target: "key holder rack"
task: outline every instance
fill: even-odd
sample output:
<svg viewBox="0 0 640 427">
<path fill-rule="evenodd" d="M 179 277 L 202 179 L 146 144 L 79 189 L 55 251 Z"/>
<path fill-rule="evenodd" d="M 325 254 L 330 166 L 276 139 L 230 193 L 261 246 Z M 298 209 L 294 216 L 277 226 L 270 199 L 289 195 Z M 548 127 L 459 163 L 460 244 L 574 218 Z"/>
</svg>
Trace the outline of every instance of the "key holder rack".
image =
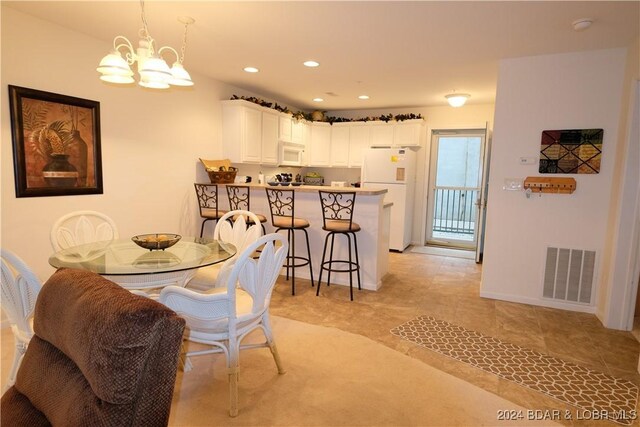
<svg viewBox="0 0 640 427">
<path fill-rule="evenodd" d="M 576 189 L 576 182 L 574 178 L 541 177 L 527 177 L 524 181 L 524 189 L 528 197 L 533 193 L 543 194 L 541 193 L 567 194 L 572 194 Z"/>
</svg>

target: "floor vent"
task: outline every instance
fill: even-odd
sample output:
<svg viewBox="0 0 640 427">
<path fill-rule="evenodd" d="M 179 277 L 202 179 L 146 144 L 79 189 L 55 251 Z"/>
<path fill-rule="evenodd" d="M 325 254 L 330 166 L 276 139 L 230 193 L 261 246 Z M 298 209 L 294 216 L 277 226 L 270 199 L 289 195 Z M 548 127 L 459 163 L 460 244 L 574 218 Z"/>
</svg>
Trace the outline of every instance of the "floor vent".
<svg viewBox="0 0 640 427">
<path fill-rule="evenodd" d="M 552 299 L 590 304 L 591 302 L 595 263 L 595 251 L 548 247 L 547 250 L 543 289 L 543 297 Z"/>
</svg>

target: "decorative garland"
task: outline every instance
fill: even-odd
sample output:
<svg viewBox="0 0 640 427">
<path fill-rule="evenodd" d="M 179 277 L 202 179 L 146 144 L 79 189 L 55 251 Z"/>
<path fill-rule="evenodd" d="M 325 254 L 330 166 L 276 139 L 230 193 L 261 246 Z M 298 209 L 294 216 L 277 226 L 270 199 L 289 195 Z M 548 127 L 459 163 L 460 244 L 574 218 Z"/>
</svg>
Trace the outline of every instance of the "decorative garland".
<svg viewBox="0 0 640 427">
<path fill-rule="evenodd" d="M 322 122 L 327 122 L 330 124 L 344 122 L 357 122 L 380 121 L 388 122 L 391 121 L 402 121 L 414 119 L 422 119 L 421 114 L 414 114 L 414 113 L 394 115 L 390 113 L 388 115 L 372 116 L 354 119 L 348 118 L 328 116 L 323 118 Z M 287 106 L 281 106 L 276 103 L 272 103 L 256 97 L 247 97 L 234 95 L 229 99 L 234 100 L 243 100 L 254 103 L 263 107 L 275 109 L 280 112 L 290 114 L 297 120 L 301 120 L 314 121 L 312 117 L 312 113 L 306 113 L 302 111 L 292 112 Z"/>
</svg>

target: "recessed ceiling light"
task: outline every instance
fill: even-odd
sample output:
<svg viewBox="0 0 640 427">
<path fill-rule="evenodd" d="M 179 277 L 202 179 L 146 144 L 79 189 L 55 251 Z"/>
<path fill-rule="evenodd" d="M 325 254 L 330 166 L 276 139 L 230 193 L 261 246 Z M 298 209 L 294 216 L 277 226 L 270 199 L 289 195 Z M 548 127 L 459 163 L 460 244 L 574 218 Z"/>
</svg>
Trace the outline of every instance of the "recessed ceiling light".
<svg viewBox="0 0 640 427">
<path fill-rule="evenodd" d="M 314 98 L 313 101 L 318 102 L 323 102 L 324 100 L 325 99 L 321 98 L 317 97 L 319 98 Z"/>
<path fill-rule="evenodd" d="M 306 60 L 303 64 L 308 67 L 318 67 L 320 64 L 318 62 L 311 60 L 307 61 Z"/>
<path fill-rule="evenodd" d="M 582 31 L 587 29 L 592 25 L 593 21 L 591 18 L 580 18 L 582 19 L 575 20 L 572 24 L 573 27 L 575 31 Z"/>
<path fill-rule="evenodd" d="M 245 72 L 252 73 L 256 73 L 260 70 L 258 68 L 252 67 L 245 67 L 244 70 Z"/>
<path fill-rule="evenodd" d="M 364 100 L 368 100 L 369 98 L 369 96 L 367 95 L 362 95 L 358 96 L 359 99 Z"/>
</svg>

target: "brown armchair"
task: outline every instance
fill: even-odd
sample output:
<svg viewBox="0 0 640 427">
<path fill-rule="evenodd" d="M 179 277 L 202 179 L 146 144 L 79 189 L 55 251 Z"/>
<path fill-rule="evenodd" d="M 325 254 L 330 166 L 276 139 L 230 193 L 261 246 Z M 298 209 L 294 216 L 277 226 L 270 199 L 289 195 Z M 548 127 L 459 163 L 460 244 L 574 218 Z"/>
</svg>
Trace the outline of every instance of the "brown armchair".
<svg viewBox="0 0 640 427">
<path fill-rule="evenodd" d="M 35 309 L 33 336 L 17 375 L 16 383 L 1 398 L 2 425 L 28 426 L 55 425 L 90 426 L 158 426 L 167 425 L 185 322 L 167 307 L 155 301 L 135 295 L 96 274 L 78 270 L 62 269 L 53 274 L 43 287 L 38 297 Z"/>
</svg>

